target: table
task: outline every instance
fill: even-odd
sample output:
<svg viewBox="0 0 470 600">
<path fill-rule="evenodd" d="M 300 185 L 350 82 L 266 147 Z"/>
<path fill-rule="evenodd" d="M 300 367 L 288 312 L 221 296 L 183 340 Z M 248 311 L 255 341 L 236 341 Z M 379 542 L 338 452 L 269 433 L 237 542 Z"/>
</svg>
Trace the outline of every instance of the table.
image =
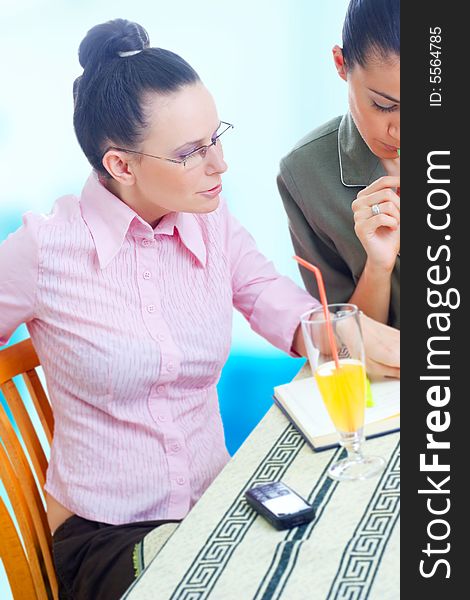
<svg viewBox="0 0 470 600">
<path fill-rule="evenodd" d="M 399 598 L 399 535 L 400 449 L 398 433 L 367 440 L 366 452 L 387 457 L 387 467 L 380 476 L 364 482 L 335 482 L 326 476 L 327 467 L 344 451 L 340 449 L 314 453 L 277 407 L 273 406 L 183 522 L 166 533 L 156 530 L 156 542 L 161 548 L 153 560 L 124 596 L 125 600 L 204 600 L 266 600 L 281 598 L 285 600 L 361 600 L 395 600 Z M 316 506 L 316 518 L 311 523 L 286 531 L 277 531 L 247 505 L 242 492 L 256 484 L 281 479 Z"/>
</svg>

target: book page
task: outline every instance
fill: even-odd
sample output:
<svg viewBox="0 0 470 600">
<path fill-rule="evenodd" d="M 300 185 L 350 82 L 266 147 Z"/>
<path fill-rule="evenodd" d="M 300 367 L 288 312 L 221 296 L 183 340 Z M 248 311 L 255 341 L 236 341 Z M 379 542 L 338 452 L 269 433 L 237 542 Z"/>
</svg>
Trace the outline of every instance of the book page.
<svg viewBox="0 0 470 600">
<path fill-rule="evenodd" d="M 386 381 L 374 382 L 371 383 L 372 398 L 375 405 L 366 409 L 365 414 L 365 423 L 381 420 L 400 414 L 400 380 L 391 379 Z"/>
<path fill-rule="evenodd" d="M 335 429 L 321 397 L 316 381 L 312 376 L 275 387 L 274 392 L 276 398 L 299 426 L 308 433 L 311 438 L 334 433 Z M 383 382 L 372 382 L 371 387 L 374 406 L 366 409 L 365 416 L 365 424 L 382 420 L 400 414 L 400 380 L 388 380 Z"/>
</svg>

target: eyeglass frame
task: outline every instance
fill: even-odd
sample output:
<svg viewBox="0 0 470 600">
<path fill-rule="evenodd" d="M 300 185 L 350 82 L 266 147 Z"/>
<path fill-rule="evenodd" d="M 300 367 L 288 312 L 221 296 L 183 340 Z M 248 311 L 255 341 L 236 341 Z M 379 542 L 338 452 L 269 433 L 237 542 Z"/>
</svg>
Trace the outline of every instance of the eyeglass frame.
<svg viewBox="0 0 470 600">
<path fill-rule="evenodd" d="M 227 131 L 234 128 L 234 125 L 228 122 L 220 121 L 218 129 L 223 125 L 226 125 L 225 129 L 219 134 L 216 137 L 210 144 L 200 146 L 185 156 L 185 158 L 181 160 L 173 159 L 149 154 L 116 146 L 111 146 L 106 149 L 102 156 L 103 157 L 109 150 L 115 150 L 137 154 L 177 164 L 182 164 L 186 167 L 186 163 L 190 157 L 204 150 L 204 154 L 202 155 L 202 159 L 205 158 L 210 147 L 215 146 L 220 137 Z"/>
</svg>

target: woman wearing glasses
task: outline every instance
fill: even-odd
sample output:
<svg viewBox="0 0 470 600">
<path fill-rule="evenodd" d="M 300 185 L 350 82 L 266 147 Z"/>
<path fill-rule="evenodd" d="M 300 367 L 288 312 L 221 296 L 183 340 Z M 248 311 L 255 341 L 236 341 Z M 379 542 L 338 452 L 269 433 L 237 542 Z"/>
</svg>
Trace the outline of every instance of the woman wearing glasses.
<svg viewBox="0 0 470 600">
<path fill-rule="evenodd" d="M 343 48 L 333 47 L 333 59 L 339 75 L 348 85 L 350 111 L 345 116 L 333 119 L 304 137 L 281 163 L 278 185 L 288 217 L 292 240 L 298 254 L 321 268 L 330 302 L 353 302 L 372 318 L 395 327 L 400 326 L 400 200 L 398 190 L 400 183 L 400 159 L 398 153 L 400 143 L 400 0 L 351 0 L 343 27 Z M 313 295 L 317 294 L 316 282 L 307 271 L 302 271 L 306 287 Z"/>
<path fill-rule="evenodd" d="M 136 544 L 163 522 L 182 520 L 228 460 L 215 388 L 230 348 L 232 311 L 234 306 L 247 318 L 252 328 L 278 347 L 295 355 L 306 355 L 299 331 L 299 315 L 318 302 L 277 271 L 257 250 L 253 239 L 229 212 L 220 195 L 225 164 L 220 142 L 233 126 L 220 120 L 212 97 L 188 63 L 174 53 L 149 46 L 148 35 L 140 25 L 119 19 L 93 27 L 80 45 L 79 58 L 84 71 L 74 84 L 74 125 L 78 140 L 93 169 L 79 198 L 68 196 L 59 199 L 49 217 L 25 214 L 23 226 L 0 247 L 0 343 L 4 343 L 20 322 L 26 322 L 45 371 L 55 417 L 55 429 L 46 485 L 49 523 L 54 534 L 54 554 L 62 598 L 119 598 L 140 570 Z M 398 337 L 396 332 L 365 318 L 364 327 L 371 368 L 383 374 L 398 375 Z"/>
</svg>

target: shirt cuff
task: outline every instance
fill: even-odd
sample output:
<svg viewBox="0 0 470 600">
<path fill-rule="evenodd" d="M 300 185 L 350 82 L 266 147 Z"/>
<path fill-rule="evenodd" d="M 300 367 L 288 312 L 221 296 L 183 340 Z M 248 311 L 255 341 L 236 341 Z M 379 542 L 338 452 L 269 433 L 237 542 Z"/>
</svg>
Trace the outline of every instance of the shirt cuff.
<svg viewBox="0 0 470 600">
<path fill-rule="evenodd" d="M 302 314 L 317 307 L 320 303 L 303 289 L 298 286 L 288 277 L 282 276 L 269 284 L 257 298 L 250 320 L 250 327 L 275 346 L 294 357 L 300 356 L 292 350 L 293 339 Z"/>
</svg>

